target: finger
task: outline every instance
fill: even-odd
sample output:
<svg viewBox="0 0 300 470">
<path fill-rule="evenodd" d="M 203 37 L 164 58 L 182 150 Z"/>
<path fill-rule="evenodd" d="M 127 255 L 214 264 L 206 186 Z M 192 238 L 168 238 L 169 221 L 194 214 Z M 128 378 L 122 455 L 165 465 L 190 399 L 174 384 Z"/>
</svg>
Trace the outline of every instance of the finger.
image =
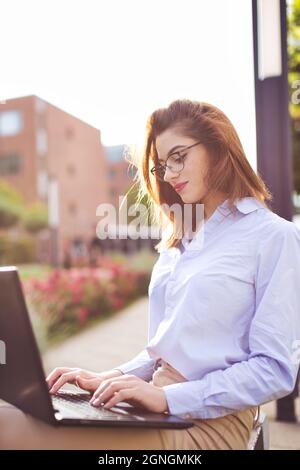
<svg viewBox="0 0 300 470">
<path fill-rule="evenodd" d="M 117 392 L 105 403 L 103 407 L 106 409 L 116 405 L 120 402 L 125 401 L 131 400 L 136 397 L 136 389 L 130 388 L 126 389 L 123 389 L 118 392 Z"/>
<path fill-rule="evenodd" d="M 122 384 L 130 382 L 132 385 L 132 381 L 136 381 L 137 377 L 133 375 L 123 375 L 123 376 L 111 378 L 103 380 L 95 392 L 90 401 L 91 404 L 95 399 L 97 399 L 98 398 L 100 394 L 104 392 L 112 383 L 122 383 Z"/>
<path fill-rule="evenodd" d="M 49 388 L 53 387 L 52 386 L 60 376 L 64 373 L 71 370 L 69 369 L 71 368 L 65 368 L 61 367 L 63 368 L 56 368 L 47 376 L 46 381 L 48 385 Z"/>
<path fill-rule="evenodd" d="M 77 374 L 78 374 L 78 370 L 77 372 L 70 372 L 62 374 L 58 380 L 56 381 L 52 387 L 49 392 L 52 393 L 56 393 L 64 384 L 69 383 L 73 383 Z"/>
<path fill-rule="evenodd" d="M 97 406 L 101 403 L 106 403 L 114 394 L 126 389 L 131 388 L 132 388 L 132 383 L 126 382 L 113 382 L 101 393 L 97 395 L 97 398 L 93 399 L 89 402 L 93 405 Z"/>
<path fill-rule="evenodd" d="M 80 376 L 76 376 L 76 382 L 80 388 L 93 392 L 97 389 L 101 380 L 100 378 L 84 378 Z"/>
<path fill-rule="evenodd" d="M 63 369 L 61 368 L 56 368 L 47 376 L 46 381 L 48 384 L 48 385 L 52 383 L 63 373 Z"/>
</svg>

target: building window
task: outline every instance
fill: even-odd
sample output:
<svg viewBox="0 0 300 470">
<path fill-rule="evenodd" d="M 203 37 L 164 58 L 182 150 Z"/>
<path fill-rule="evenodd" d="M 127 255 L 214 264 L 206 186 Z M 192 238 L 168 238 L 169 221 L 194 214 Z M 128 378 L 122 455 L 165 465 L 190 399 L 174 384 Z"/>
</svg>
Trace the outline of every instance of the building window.
<svg viewBox="0 0 300 470">
<path fill-rule="evenodd" d="M 11 155 L 6 155 L 0 156 L 0 175 L 4 176 L 6 175 L 10 175 L 19 173 L 21 164 L 20 157 L 20 155 L 16 154 L 9 154 Z"/>
<path fill-rule="evenodd" d="M 46 197 L 48 193 L 48 176 L 47 171 L 42 170 L 38 172 L 37 177 L 37 189 L 38 195 L 42 198 L 46 198 Z"/>
<path fill-rule="evenodd" d="M 45 129 L 43 128 L 39 128 L 37 129 L 36 140 L 36 145 L 37 151 L 39 155 L 43 155 L 47 153 L 48 147 L 48 142 L 47 133 Z"/>
<path fill-rule="evenodd" d="M 11 110 L 10 111 L 6 111 L 0 112 L 0 136 L 4 137 L 8 136 L 12 136 L 16 135 L 21 132 L 23 126 L 22 117 L 21 113 L 19 111 Z"/>
</svg>

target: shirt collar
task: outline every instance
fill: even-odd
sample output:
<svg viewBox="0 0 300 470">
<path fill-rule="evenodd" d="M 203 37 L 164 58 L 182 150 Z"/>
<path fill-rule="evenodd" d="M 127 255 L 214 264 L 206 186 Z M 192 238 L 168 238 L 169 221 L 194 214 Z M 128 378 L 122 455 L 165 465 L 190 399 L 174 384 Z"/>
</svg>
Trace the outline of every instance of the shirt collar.
<svg viewBox="0 0 300 470">
<path fill-rule="evenodd" d="M 245 197 L 240 199 L 239 199 L 235 202 L 235 206 L 236 206 L 238 210 L 244 214 L 247 214 L 252 212 L 256 210 L 266 208 L 266 206 L 261 202 L 255 198 L 253 197 Z"/>
<path fill-rule="evenodd" d="M 193 250 L 197 250 L 203 248 L 204 237 L 209 236 L 222 221 L 233 212 L 230 208 L 228 199 L 225 199 L 216 209 L 206 222 L 200 228 L 195 234 L 191 242 L 188 242 L 187 238 L 184 236 L 182 240 L 182 243 L 186 251 Z M 253 197 L 246 197 L 238 199 L 234 204 L 234 205 L 239 212 L 245 215 L 260 209 L 266 208 L 263 203 L 262 203 Z"/>
</svg>

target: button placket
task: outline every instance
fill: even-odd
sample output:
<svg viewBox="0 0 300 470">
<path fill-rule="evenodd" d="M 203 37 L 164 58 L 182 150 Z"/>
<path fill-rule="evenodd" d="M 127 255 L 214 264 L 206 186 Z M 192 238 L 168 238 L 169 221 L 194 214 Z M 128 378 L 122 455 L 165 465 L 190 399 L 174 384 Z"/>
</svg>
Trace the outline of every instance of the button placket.
<svg viewBox="0 0 300 470">
<path fill-rule="evenodd" d="M 167 284 L 165 294 L 165 301 L 166 309 L 171 308 L 173 307 L 172 296 L 172 292 L 174 288 L 174 286 L 176 282 L 176 272 L 180 263 L 181 258 L 183 255 L 178 248 L 175 247 L 173 253 L 172 252 L 173 259 L 173 263 L 174 263 L 171 269 L 169 278 Z"/>
</svg>

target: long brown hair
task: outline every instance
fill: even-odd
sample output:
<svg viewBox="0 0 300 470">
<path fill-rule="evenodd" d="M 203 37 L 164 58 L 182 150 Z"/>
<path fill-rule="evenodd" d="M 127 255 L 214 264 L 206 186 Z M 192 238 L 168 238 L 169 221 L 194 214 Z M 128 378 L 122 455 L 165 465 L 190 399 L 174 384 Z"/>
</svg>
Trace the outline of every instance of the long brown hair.
<svg viewBox="0 0 300 470">
<path fill-rule="evenodd" d="M 194 139 L 201 142 L 207 150 L 211 160 L 210 167 L 205 179 L 206 186 L 211 194 L 218 191 L 226 194 L 230 207 L 234 209 L 234 203 L 237 199 L 245 197 L 254 197 L 270 209 L 267 202 L 272 200 L 272 196 L 261 177 L 255 173 L 247 159 L 238 135 L 233 125 L 226 115 L 216 107 L 210 104 L 186 99 L 181 99 L 172 102 L 168 107 L 155 110 L 148 118 L 146 128 L 146 142 L 136 176 L 139 187 L 139 199 L 147 195 L 150 206 L 152 221 L 159 224 L 160 229 L 165 230 L 166 226 L 171 224 L 174 228 L 169 238 L 160 241 L 155 247 L 158 251 L 162 246 L 167 248 L 177 246 L 180 241 L 175 232 L 175 220 L 173 212 L 166 213 L 163 208 L 164 205 L 171 206 L 177 203 L 183 208 L 184 204 L 182 200 L 170 184 L 160 181 L 150 173 L 150 168 L 158 163 L 158 155 L 156 149 L 156 138 L 167 129 L 174 129 L 180 134 Z"/>
</svg>

